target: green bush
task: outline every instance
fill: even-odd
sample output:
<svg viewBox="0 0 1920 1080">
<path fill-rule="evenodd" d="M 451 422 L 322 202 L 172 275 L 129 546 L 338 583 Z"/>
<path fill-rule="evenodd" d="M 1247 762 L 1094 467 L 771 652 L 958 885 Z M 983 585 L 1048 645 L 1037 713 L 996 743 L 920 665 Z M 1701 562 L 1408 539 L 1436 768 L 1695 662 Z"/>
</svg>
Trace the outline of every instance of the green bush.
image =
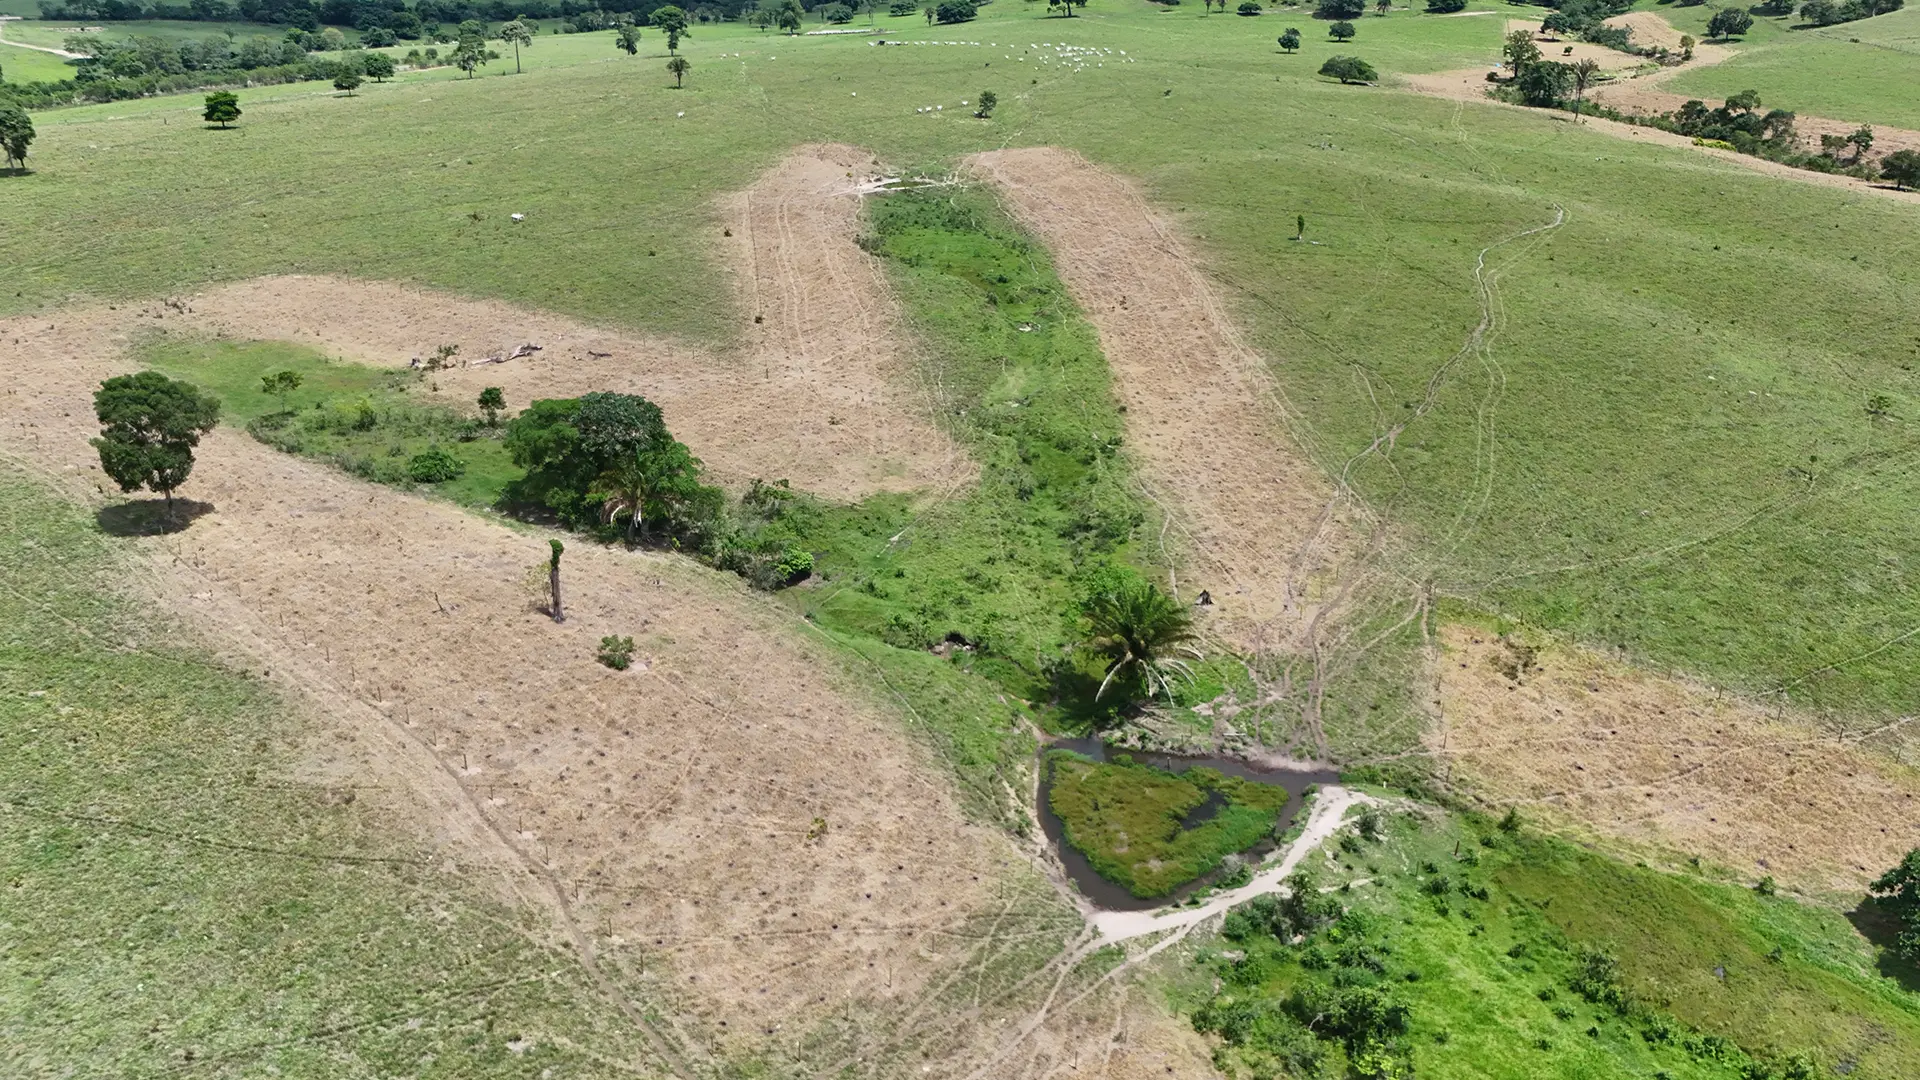
<svg viewBox="0 0 1920 1080">
<path fill-rule="evenodd" d="M 611 669 L 624 671 L 630 667 L 635 649 L 634 640 L 630 637 L 607 635 L 601 639 L 596 656 L 597 661 Z"/>
<path fill-rule="evenodd" d="M 415 454 L 407 461 L 406 474 L 409 479 L 418 483 L 437 483 L 458 478 L 465 473 L 465 463 L 439 446 L 435 445 L 422 452 Z"/>
</svg>

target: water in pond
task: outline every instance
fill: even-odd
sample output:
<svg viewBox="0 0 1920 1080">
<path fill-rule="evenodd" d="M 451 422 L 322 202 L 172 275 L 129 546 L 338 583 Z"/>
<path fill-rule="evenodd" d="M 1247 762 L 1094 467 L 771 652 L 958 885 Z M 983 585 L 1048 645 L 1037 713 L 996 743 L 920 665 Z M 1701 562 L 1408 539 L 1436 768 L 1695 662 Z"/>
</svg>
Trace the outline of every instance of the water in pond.
<svg viewBox="0 0 1920 1080">
<path fill-rule="evenodd" d="M 1205 875 L 1164 896 L 1142 899 L 1097 873 L 1085 856 L 1064 841 L 1064 825 L 1048 804 L 1047 791 L 1051 777 L 1045 772 L 1044 757 L 1037 811 L 1042 828 L 1080 892 L 1098 907 L 1111 910 L 1148 910 L 1175 904 L 1207 884 L 1215 875 Z M 1197 766 L 1211 768 L 1223 774 L 1263 784 L 1281 786 L 1291 795 L 1278 817 L 1276 833 L 1289 827 L 1303 800 L 1306 787 L 1337 782 L 1336 770 L 1261 770 L 1240 759 L 1205 756 L 1185 756 L 1121 750 L 1137 763 L 1177 774 Z M 1042 752 L 1055 749 L 1069 750 L 1096 761 L 1107 761 L 1108 749 L 1098 738 L 1062 739 L 1043 745 Z M 1217 814 L 1226 801 L 1217 793 L 1211 793 L 1205 802 L 1188 813 L 1181 826 L 1188 829 Z M 1274 848 L 1270 838 L 1244 852 L 1254 861 Z"/>
</svg>

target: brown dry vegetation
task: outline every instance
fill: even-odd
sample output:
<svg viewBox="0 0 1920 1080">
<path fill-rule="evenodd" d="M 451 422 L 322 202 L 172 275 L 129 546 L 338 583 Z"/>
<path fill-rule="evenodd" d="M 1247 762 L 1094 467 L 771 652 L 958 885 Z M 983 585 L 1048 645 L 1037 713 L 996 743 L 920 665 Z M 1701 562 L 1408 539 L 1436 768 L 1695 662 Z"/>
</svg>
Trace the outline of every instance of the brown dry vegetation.
<svg viewBox="0 0 1920 1080">
<path fill-rule="evenodd" d="M 1494 806 L 1523 805 L 1562 823 L 1626 844 L 1703 857 L 1753 877 L 1770 874 L 1808 890 L 1852 893 L 1920 843 L 1920 775 L 1872 751 L 1871 744 L 1891 731 L 1845 740 L 1702 686 L 1649 674 L 1574 647 L 1546 646 L 1531 655 L 1521 646 L 1474 627 L 1444 626 L 1431 668 L 1440 720 L 1428 737 L 1455 787 Z"/>
<path fill-rule="evenodd" d="M 1075 153 L 1051 147 L 990 152 L 968 159 L 973 169 L 1000 187 L 1015 217 L 1045 243 L 1061 277 L 1097 330 L 1125 412 L 1130 446 L 1151 496 L 1167 513 L 1179 535 L 1168 538 L 1187 569 L 1181 586 L 1190 594 L 1210 590 L 1227 634 L 1250 649 L 1296 649 L 1342 565 L 1355 549 L 1348 503 L 1290 436 L 1286 403 L 1264 360 L 1243 341 L 1185 243 L 1128 181 L 1093 165 Z"/>
</svg>

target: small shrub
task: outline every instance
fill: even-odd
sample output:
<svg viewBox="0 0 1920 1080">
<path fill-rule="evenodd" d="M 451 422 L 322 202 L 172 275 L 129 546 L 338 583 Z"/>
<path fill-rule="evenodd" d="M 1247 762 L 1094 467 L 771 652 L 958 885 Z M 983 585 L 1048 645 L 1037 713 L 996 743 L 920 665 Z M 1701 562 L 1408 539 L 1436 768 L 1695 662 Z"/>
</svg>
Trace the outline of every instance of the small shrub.
<svg viewBox="0 0 1920 1080">
<path fill-rule="evenodd" d="M 1777 894 L 1777 884 L 1773 876 L 1769 875 L 1761 878 L 1754 886 L 1754 892 L 1763 897 L 1771 897 Z"/>
<path fill-rule="evenodd" d="M 465 472 L 465 463 L 439 446 L 434 446 L 409 458 L 406 468 L 407 478 L 418 483 L 437 483 L 458 478 Z"/>
<path fill-rule="evenodd" d="M 635 649 L 635 643 L 631 637 L 608 635 L 601 639 L 596 657 L 597 661 L 611 669 L 623 671 L 630 667 Z"/>
<path fill-rule="evenodd" d="M 776 574 L 783 583 L 794 583 L 811 575 L 814 565 L 814 558 L 811 552 L 801 548 L 790 546 L 784 549 L 775 567 Z"/>
<path fill-rule="evenodd" d="M 1333 56 L 1323 63 L 1318 74 L 1335 78 L 1343 84 L 1361 84 L 1370 83 L 1378 79 L 1378 74 L 1367 62 L 1355 57 Z"/>
</svg>

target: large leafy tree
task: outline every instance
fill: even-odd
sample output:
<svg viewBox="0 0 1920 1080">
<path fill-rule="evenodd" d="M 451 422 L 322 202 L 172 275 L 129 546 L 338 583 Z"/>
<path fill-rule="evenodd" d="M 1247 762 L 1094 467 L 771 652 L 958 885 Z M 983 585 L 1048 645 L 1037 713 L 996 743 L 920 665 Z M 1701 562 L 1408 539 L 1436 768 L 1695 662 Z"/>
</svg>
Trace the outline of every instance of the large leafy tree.
<svg viewBox="0 0 1920 1080">
<path fill-rule="evenodd" d="M 601 479 L 609 472 L 645 451 L 672 441 L 657 405 L 639 396 L 597 391 L 575 399 L 537 400 L 508 424 L 503 444 L 513 462 L 528 472 L 507 491 L 510 501 L 544 507 L 568 525 L 585 527 L 600 519 L 600 506 L 606 486 Z"/>
<path fill-rule="evenodd" d="M 1327 59 L 1319 70 L 1319 74 L 1335 78 L 1344 84 L 1370 83 L 1378 79 L 1378 74 L 1369 64 L 1360 58 L 1336 55 Z"/>
<path fill-rule="evenodd" d="M 1301 45 L 1301 34 L 1298 29 L 1289 27 L 1277 38 L 1277 42 L 1282 49 L 1289 53 L 1297 52 Z"/>
<path fill-rule="evenodd" d="M 90 441 L 99 453 L 102 468 L 125 493 L 145 488 L 164 494 L 168 515 L 172 514 L 173 492 L 186 481 L 194 466 L 194 450 L 202 436 L 217 425 L 220 410 L 218 401 L 191 384 L 149 371 L 107 379 L 94 394 L 96 415 L 103 428 L 100 436 Z"/>
<path fill-rule="evenodd" d="M 1089 598 L 1082 608 L 1089 632 L 1088 647 L 1109 660 L 1096 697 L 1102 697 L 1115 682 L 1136 687 L 1148 695 L 1170 696 L 1174 679 L 1191 678 L 1191 671 L 1180 655 L 1199 657 L 1191 614 L 1185 607 L 1150 583 L 1136 581 L 1117 584 Z"/>
<path fill-rule="evenodd" d="M 631 56 L 636 55 L 642 32 L 639 27 L 631 25 L 620 26 L 616 31 L 616 47 L 626 52 Z"/>
<path fill-rule="evenodd" d="M 1920 152 L 1909 149 L 1903 149 L 1886 155 L 1879 165 L 1884 176 L 1895 184 L 1896 188 L 1920 188 Z"/>
<path fill-rule="evenodd" d="M 242 113 L 237 96 L 229 91 L 216 91 L 205 96 L 203 114 L 203 119 L 209 123 L 217 123 L 223 129 L 239 119 Z"/>
<path fill-rule="evenodd" d="M 649 22 L 666 35 L 670 54 L 677 52 L 677 47 L 682 37 L 690 37 L 689 18 L 686 12 L 678 6 L 668 5 L 652 11 Z"/>
<path fill-rule="evenodd" d="M 34 128 L 26 111 L 16 104 L 0 104 L 0 151 L 4 151 L 7 167 L 24 169 L 28 147 L 35 138 Z"/>
<path fill-rule="evenodd" d="M 379 52 L 368 52 L 361 60 L 366 75 L 378 82 L 383 82 L 388 78 L 393 77 L 396 71 L 396 63 L 390 55 Z"/>
<path fill-rule="evenodd" d="M 1753 26 L 1753 17 L 1745 10 L 1737 8 L 1725 8 L 1715 12 L 1708 24 L 1708 36 L 1722 39 L 1745 34 Z"/>
</svg>

